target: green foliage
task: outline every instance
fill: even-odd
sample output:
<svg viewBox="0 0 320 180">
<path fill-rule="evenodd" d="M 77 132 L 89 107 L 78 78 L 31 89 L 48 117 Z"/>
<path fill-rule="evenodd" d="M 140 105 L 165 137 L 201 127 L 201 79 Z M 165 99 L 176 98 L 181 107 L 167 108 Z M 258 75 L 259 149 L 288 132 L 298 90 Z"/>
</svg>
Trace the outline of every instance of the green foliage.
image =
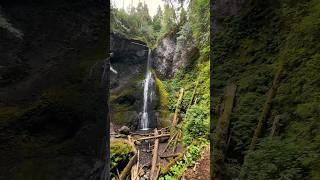
<svg viewBox="0 0 320 180">
<path fill-rule="evenodd" d="M 170 170 L 168 174 L 159 178 L 165 180 L 176 179 L 182 175 L 188 167 L 192 166 L 199 157 L 201 152 L 206 145 L 207 147 L 210 119 L 210 84 L 209 71 L 211 62 L 207 61 L 200 63 L 199 60 L 204 58 L 203 55 L 199 59 L 197 65 L 177 72 L 174 78 L 165 82 L 166 88 L 169 93 L 169 110 L 174 112 L 176 106 L 178 95 L 179 89 L 183 87 L 185 89 L 185 93 L 183 101 L 181 107 L 181 113 L 184 117 L 182 123 L 183 140 L 184 144 L 189 145 L 192 141 L 192 143 L 188 148 L 187 152 L 183 159 L 175 164 Z M 195 104 L 188 109 L 192 94 L 193 91 L 196 86 L 197 82 L 198 82 L 196 97 L 198 99 L 197 104 Z"/>
<path fill-rule="evenodd" d="M 184 98 L 180 109 L 186 110 L 190 102 L 191 97 L 193 91 L 196 86 L 197 82 L 198 82 L 197 92 L 196 97 L 199 103 L 202 103 L 208 107 L 210 106 L 210 75 L 209 77 L 210 61 L 205 61 L 207 62 L 197 64 L 197 65 L 181 70 L 176 73 L 174 78 L 164 82 L 164 83 L 169 94 L 169 102 L 168 106 L 170 111 L 174 112 L 178 98 L 178 95 L 180 88 L 184 88 L 185 92 Z M 199 60 L 203 58 L 203 56 L 200 56 Z"/>
<path fill-rule="evenodd" d="M 320 168 L 316 165 L 320 158 L 318 134 L 320 128 L 319 123 L 320 83 L 319 75 L 320 58 L 319 54 L 320 46 L 318 42 L 320 38 L 320 2 L 316 0 L 306 1 L 282 0 L 280 1 L 257 1 L 251 5 L 249 9 L 235 18 L 226 18 L 221 21 L 223 30 L 216 35 L 213 50 L 213 61 L 214 65 L 213 74 L 213 86 L 216 96 L 214 104 L 219 104 L 219 100 L 223 95 L 223 89 L 228 82 L 234 82 L 238 84 L 237 96 L 231 121 L 231 139 L 227 154 L 226 166 L 230 167 L 227 174 L 232 178 L 238 178 L 239 174 L 235 172 L 242 163 L 250 142 L 264 103 L 266 99 L 266 94 L 272 83 L 275 74 L 278 70 L 279 64 L 283 64 L 283 72 L 280 85 L 272 104 L 272 109 L 267 121 L 264 125 L 262 135 L 259 139 L 259 143 L 255 151 L 249 153 L 242 168 L 242 179 L 312 179 L 320 176 L 316 172 Z M 275 116 L 285 114 L 286 118 L 280 119 L 278 128 L 279 134 L 270 141 L 269 137 L 270 131 Z"/>
<path fill-rule="evenodd" d="M 205 139 L 203 139 L 199 138 L 198 140 L 194 141 L 191 145 L 187 147 L 187 150 L 182 160 L 178 161 L 175 165 L 171 167 L 169 173 L 159 178 L 159 180 L 166 180 L 177 179 L 182 176 L 185 171 L 188 167 L 193 166 L 197 159 L 199 159 L 200 156 L 203 149 L 205 149 L 208 145 L 208 141 Z"/>
<path fill-rule="evenodd" d="M 129 161 L 131 157 L 133 154 L 133 150 L 131 146 L 125 142 L 120 140 L 112 140 L 110 144 L 110 160 L 111 164 L 110 169 L 112 176 L 114 176 L 117 174 L 117 170 L 120 172 L 126 165 Z"/>
<path fill-rule="evenodd" d="M 155 31 L 160 31 L 156 28 L 159 28 L 157 24 L 159 24 L 159 19 L 156 19 L 155 23 L 154 25 L 152 19 L 149 14 L 147 5 L 140 2 L 136 8 L 132 8 L 129 13 L 128 13 L 122 9 L 120 9 L 112 8 L 111 13 L 111 30 L 113 33 L 117 33 L 129 38 L 141 40 L 147 43 L 150 47 L 154 45 L 156 39 L 155 35 Z"/>
<path fill-rule="evenodd" d="M 159 7 L 157 13 L 150 22 L 147 13 L 147 7 L 140 5 L 136 8 L 131 10 L 129 14 L 121 10 L 114 9 L 112 18 L 113 26 L 112 32 L 123 33 L 128 37 L 139 39 L 145 41 L 150 47 L 155 45 L 155 40 L 159 40 L 168 33 L 177 33 L 177 38 L 176 57 L 180 56 L 183 50 L 195 45 L 200 49 L 200 58 L 196 60 L 191 65 L 179 70 L 172 79 L 161 81 L 155 75 L 155 79 L 160 97 L 160 111 L 164 111 L 168 110 L 173 113 L 175 111 L 180 88 L 184 88 L 185 92 L 180 109 L 180 114 L 183 120 L 179 126 L 182 126 L 183 136 L 184 143 L 188 145 L 193 142 L 188 148 L 185 157 L 170 169 L 170 173 L 159 179 L 175 179 L 183 174 L 187 167 L 191 166 L 198 159 L 203 148 L 208 145 L 207 140 L 209 131 L 210 113 L 210 66 L 209 25 L 209 0 L 202 0 L 200 1 L 191 1 L 188 10 L 183 9 L 181 4 L 179 20 L 177 17 L 178 12 L 169 1 L 166 1 L 163 12 Z M 197 103 L 190 107 L 189 106 L 193 92 L 197 85 L 197 88 L 194 100 L 197 99 Z M 180 0 L 177 2 L 181 3 L 184 2 Z"/>
<path fill-rule="evenodd" d="M 125 10 L 121 9 L 112 8 L 111 15 L 111 32 L 120 34 L 128 38 L 137 39 L 143 41 L 147 43 L 149 47 L 155 47 L 157 42 L 167 33 L 171 31 L 176 28 L 178 21 L 177 23 L 176 17 L 177 15 L 175 11 L 174 7 L 170 6 L 168 1 L 165 3 L 163 11 L 159 5 L 158 7 L 157 14 L 152 18 L 149 14 L 147 5 L 140 2 L 136 7 L 132 7 L 127 13 Z M 186 21 L 186 11 L 181 11 L 182 17 L 181 15 L 181 20 Z"/>
<path fill-rule="evenodd" d="M 257 179 L 308 179 L 308 172 L 313 165 L 316 165 L 316 159 L 319 158 L 319 154 L 314 153 L 314 151 L 307 146 L 300 146 L 296 144 L 298 142 L 290 141 L 284 139 L 282 140 L 278 138 L 271 140 L 266 140 L 260 143 L 258 150 L 252 152 L 248 155 L 244 165 L 243 166 L 243 170 L 241 174 L 241 178 L 250 180 Z"/>
<path fill-rule="evenodd" d="M 176 54 L 180 54 L 182 49 L 183 48 L 187 46 L 187 45 L 192 43 L 192 33 L 190 23 L 186 22 L 188 23 L 186 23 L 182 26 L 180 31 L 176 34 L 178 34 L 177 41 L 176 50 Z"/>
<path fill-rule="evenodd" d="M 153 18 L 153 28 L 156 34 L 156 36 L 160 36 L 161 26 L 161 21 L 163 17 L 163 13 L 159 4 L 157 11 L 157 13 Z"/>
<path fill-rule="evenodd" d="M 210 9 L 209 0 L 194 0 L 190 2 L 190 14 L 189 12 L 190 17 L 189 21 L 190 21 L 193 33 L 193 36 L 197 43 L 200 48 L 204 47 L 205 45 L 209 45 L 210 32 L 210 28 L 209 24 L 210 20 Z"/>
<path fill-rule="evenodd" d="M 170 30 L 174 29 L 175 25 L 176 25 L 175 18 L 175 12 L 173 8 L 168 4 L 165 4 L 164 6 L 163 17 L 161 23 L 161 34 L 165 34 L 165 33 L 170 31 Z"/>
<path fill-rule="evenodd" d="M 259 94 L 255 93 L 245 93 L 247 94 L 243 94 L 238 98 L 236 103 L 238 108 L 237 108 L 235 113 L 233 115 L 231 120 L 232 126 L 232 128 L 234 132 L 232 139 L 235 143 L 234 144 L 234 151 L 239 151 L 241 152 L 245 150 L 249 145 L 251 141 L 252 135 L 261 111 L 263 104 L 265 100 L 265 96 L 260 96 Z"/>
<path fill-rule="evenodd" d="M 209 113 L 210 113 L 208 107 L 203 105 L 194 105 L 187 111 L 186 116 L 186 118 L 183 123 L 183 135 L 184 133 L 183 139 L 185 144 L 190 144 L 193 140 L 198 138 L 201 137 L 205 137 L 208 135 L 209 129 L 209 122 L 210 124 Z"/>
</svg>

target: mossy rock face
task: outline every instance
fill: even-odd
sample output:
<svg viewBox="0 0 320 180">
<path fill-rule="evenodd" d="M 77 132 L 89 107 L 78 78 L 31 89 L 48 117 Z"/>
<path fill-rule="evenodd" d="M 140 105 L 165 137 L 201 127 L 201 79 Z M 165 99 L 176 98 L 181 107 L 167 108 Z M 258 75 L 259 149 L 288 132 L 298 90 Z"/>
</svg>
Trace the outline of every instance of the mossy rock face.
<svg viewBox="0 0 320 180">
<path fill-rule="evenodd" d="M 132 129 L 136 129 L 138 126 L 139 120 L 139 116 L 137 112 L 135 111 L 119 111 L 117 112 L 113 112 L 113 114 L 111 116 L 112 119 L 112 123 L 116 123 L 114 124 L 119 125 L 121 126 L 124 125 L 131 127 Z"/>
<path fill-rule="evenodd" d="M 156 84 L 156 86 L 157 96 L 159 100 L 157 108 L 157 110 L 159 113 L 159 118 L 158 116 L 159 121 L 158 123 L 160 127 L 167 127 L 169 126 L 171 121 L 167 119 L 170 113 L 168 108 L 169 100 L 169 95 L 163 82 L 157 77 L 155 72 L 153 70 L 153 74 Z"/>
<path fill-rule="evenodd" d="M 142 110 L 143 100 L 143 81 L 145 77 L 147 59 L 146 52 L 142 56 L 138 52 L 142 51 L 146 48 L 138 46 L 130 47 L 133 46 L 130 42 L 135 40 L 126 39 L 122 37 L 117 37 L 122 40 L 118 42 L 114 42 L 113 46 L 114 54 L 113 58 L 111 60 L 112 67 L 116 70 L 117 73 L 111 73 L 110 102 L 111 118 L 111 122 L 116 126 L 121 126 L 125 125 L 133 129 L 137 128 L 139 119 L 138 114 Z M 130 48 L 130 50 L 123 51 L 124 47 Z M 128 42 L 130 43 L 118 44 L 124 42 Z"/>
<path fill-rule="evenodd" d="M 110 100 L 111 118 L 111 122 L 116 126 L 120 126 L 124 125 L 129 126 L 134 129 L 139 128 L 139 120 L 143 109 L 144 79 L 146 78 L 147 64 L 147 52 L 146 48 L 142 46 L 138 46 L 134 48 L 131 42 L 135 42 L 135 40 L 126 39 L 118 42 L 119 43 L 126 42 L 130 42 L 120 45 L 115 42 L 114 51 L 114 55 L 111 61 L 112 67 L 118 73 L 111 73 L 111 96 Z M 155 120 L 149 123 L 154 127 L 156 127 L 157 113 L 153 112 L 158 110 L 159 106 L 159 102 L 158 91 L 156 94 L 152 96 L 152 103 L 148 104 L 149 115 L 150 119 Z M 124 47 L 132 49 L 130 50 L 123 50 Z M 154 82 L 155 86 L 158 86 L 157 82 Z M 140 52 L 144 52 L 143 54 Z"/>
<path fill-rule="evenodd" d="M 130 127 L 134 129 L 137 127 L 138 119 L 138 115 L 139 113 L 142 109 L 143 98 L 142 96 L 143 92 L 143 88 L 140 84 L 141 81 L 135 82 L 133 81 L 120 90 L 111 92 L 110 108 L 111 112 L 111 121 L 114 125 L 118 125 L 120 126 L 125 125 Z M 135 77 L 130 77 L 133 78 L 137 78 Z"/>
<path fill-rule="evenodd" d="M 159 124 L 160 127 L 169 127 L 171 126 L 174 114 L 169 112 L 170 111 L 160 111 Z"/>
</svg>

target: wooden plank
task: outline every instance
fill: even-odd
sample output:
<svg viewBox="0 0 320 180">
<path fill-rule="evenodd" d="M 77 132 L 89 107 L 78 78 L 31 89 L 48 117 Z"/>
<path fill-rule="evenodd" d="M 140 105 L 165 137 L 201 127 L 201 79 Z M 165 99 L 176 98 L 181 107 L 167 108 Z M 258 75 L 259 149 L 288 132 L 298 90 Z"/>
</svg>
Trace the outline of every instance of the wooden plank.
<svg viewBox="0 0 320 180">
<path fill-rule="evenodd" d="M 154 145 L 153 154 L 151 166 L 150 175 L 150 179 L 153 180 L 155 178 L 156 174 L 156 168 L 158 157 L 159 140 L 160 139 L 156 139 Z M 156 128 L 154 131 L 154 135 L 157 136 L 158 136 L 158 131 Z"/>
<path fill-rule="evenodd" d="M 126 180 L 127 176 L 130 174 L 132 166 L 136 163 L 137 159 L 137 154 L 135 154 L 130 160 L 128 164 L 126 166 L 122 171 L 119 177 L 120 180 Z"/>
<path fill-rule="evenodd" d="M 163 135 L 158 135 L 147 137 L 137 139 L 137 141 L 145 140 L 152 139 L 157 139 L 163 137 L 167 137 L 171 135 L 169 134 L 161 134 Z"/>
</svg>

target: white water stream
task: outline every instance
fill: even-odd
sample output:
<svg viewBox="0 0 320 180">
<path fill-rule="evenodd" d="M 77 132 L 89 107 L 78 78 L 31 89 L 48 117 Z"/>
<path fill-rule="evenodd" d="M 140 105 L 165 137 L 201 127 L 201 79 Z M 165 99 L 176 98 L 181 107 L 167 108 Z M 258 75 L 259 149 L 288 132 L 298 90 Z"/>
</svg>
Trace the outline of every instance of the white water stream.
<svg viewBox="0 0 320 180">
<path fill-rule="evenodd" d="M 149 48 L 147 63 L 147 68 L 146 77 L 144 81 L 143 107 L 142 116 L 140 122 L 142 131 L 143 130 L 148 130 L 149 128 L 149 116 L 148 107 L 151 102 L 152 102 L 153 90 L 152 88 L 153 86 L 154 81 L 152 76 L 151 67 L 151 51 Z"/>
</svg>

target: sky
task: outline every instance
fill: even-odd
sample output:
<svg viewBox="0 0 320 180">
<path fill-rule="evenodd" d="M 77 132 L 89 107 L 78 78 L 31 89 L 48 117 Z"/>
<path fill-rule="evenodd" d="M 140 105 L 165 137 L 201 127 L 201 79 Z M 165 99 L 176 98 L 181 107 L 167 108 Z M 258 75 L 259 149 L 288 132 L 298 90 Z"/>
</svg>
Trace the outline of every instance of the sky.
<svg viewBox="0 0 320 180">
<path fill-rule="evenodd" d="M 134 7 L 136 7 L 138 5 L 139 1 L 143 3 L 145 2 L 147 4 L 149 11 L 150 16 L 152 16 L 152 17 L 157 13 L 157 9 L 160 4 L 162 10 L 163 10 L 164 4 L 163 0 L 110 0 L 112 5 L 115 5 L 116 8 L 122 8 L 124 3 L 124 7 L 126 11 L 127 9 L 127 7 L 132 4 L 130 3 L 132 2 Z"/>
</svg>

